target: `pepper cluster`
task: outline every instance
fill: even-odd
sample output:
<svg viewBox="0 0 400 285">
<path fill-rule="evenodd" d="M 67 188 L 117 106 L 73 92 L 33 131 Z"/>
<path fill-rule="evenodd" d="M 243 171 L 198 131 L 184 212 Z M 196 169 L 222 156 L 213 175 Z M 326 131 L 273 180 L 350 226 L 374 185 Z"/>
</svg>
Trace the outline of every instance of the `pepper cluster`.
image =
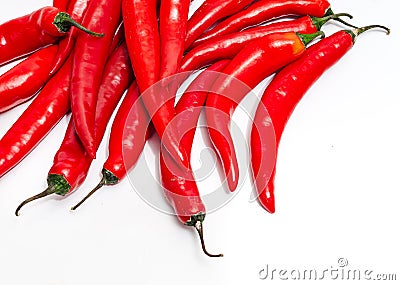
<svg viewBox="0 0 400 285">
<path fill-rule="evenodd" d="M 66 196 L 78 188 L 86 178 L 114 110 L 119 106 L 112 125 L 108 148 L 108 157 L 103 167 L 101 181 L 73 210 L 104 185 L 117 185 L 135 165 L 149 137 L 155 132 L 161 139 L 160 158 L 160 177 L 166 198 L 181 222 L 196 229 L 199 234 L 203 250 L 208 256 L 223 256 L 208 253 L 204 245 L 203 226 L 206 208 L 200 196 L 190 164 L 190 156 L 198 119 L 204 105 L 209 136 L 223 168 L 229 190 L 234 192 L 238 186 L 239 170 L 235 150 L 229 127 L 232 115 L 246 94 L 269 75 L 276 74 L 265 90 L 254 117 L 251 135 L 251 165 L 259 202 L 268 212 L 275 212 L 274 178 L 275 172 L 275 154 L 285 126 L 294 108 L 314 82 L 352 47 L 358 35 L 372 28 L 381 28 L 389 34 L 390 29 L 379 25 L 356 27 L 344 21 L 340 17 L 353 17 L 346 13 L 334 14 L 327 0 L 205 0 L 189 19 L 190 0 L 55 0 L 52 7 L 44 7 L 25 16 L 0 24 L 0 66 L 22 58 L 17 65 L 0 76 L 0 112 L 4 112 L 33 98 L 28 107 L 0 140 L 0 178 L 30 153 L 33 149 L 70 110 L 72 115 L 62 143 L 55 156 L 47 177 L 48 189 L 22 202 L 16 210 L 17 216 L 22 206 L 29 202 L 51 194 Z M 320 28 L 332 19 L 352 28 L 339 31 L 326 38 Z M 175 97 L 180 86 L 195 71 L 200 73 L 190 84 L 175 107 Z M 319 37 L 323 38 L 307 49 L 308 44 Z M 270 22 L 289 16 L 296 19 Z"/>
</svg>

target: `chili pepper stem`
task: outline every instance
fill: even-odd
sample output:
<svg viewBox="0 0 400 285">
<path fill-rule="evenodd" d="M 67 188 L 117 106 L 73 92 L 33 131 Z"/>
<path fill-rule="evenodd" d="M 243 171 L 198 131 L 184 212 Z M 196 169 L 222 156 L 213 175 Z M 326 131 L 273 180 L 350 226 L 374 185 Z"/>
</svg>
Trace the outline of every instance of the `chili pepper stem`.
<svg viewBox="0 0 400 285">
<path fill-rule="evenodd" d="M 355 32 L 356 36 L 368 30 L 375 28 L 380 28 L 386 31 L 387 35 L 391 34 L 390 33 L 390 29 L 384 26 L 380 25 L 371 25 L 367 26 L 355 29 L 354 34 Z"/>
<path fill-rule="evenodd" d="M 92 190 L 77 204 L 71 208 L 71 211 L 74 211 L 80 206 L 89 198 L 97 191 L 103 187 L 105 184 L 106 186 L 106 181 L 105 177 L 103 177 L 97 186 Z"/>
<path fill-rule="evenodd" d="M 359 28 L 355 26 L 351 24 L 350 24 L 339 18 L 330 18 L 341 23 L 347 26 L 354 28 Z M 335 15 L 332 9 L 330 7 L 326 12 L 324 16 L 324 18 L 329 17 L 333 15 Z M 353 16 L 349 17 L 351 19 L 354 17 L 351 17 Z"/>
<path fill-rule="evenodd" d="M 89 198 L 96 192 L 104 186 L 114 185 L 118 183 L 120 179 L 117 177 L 110 171 L 106 169 L 103 169 L 102 172 L 102 178 L 98 185 L 92 190 L 77 204 L 71 208 L 71 211 L 74 211 L 79 207 Z"/>
<path fill-rule="evenodd" d="M 354 43 L 357 37 L 357 36 L 371 29 L 375 28 L 379 28 L 385 30 L 387 35 L 391 34 L 390 33 L 390 29 L 382 25 L 371 25 L 359 28 L 358 28 L 351 30 L 346 30 L 346 32 L 350 34 L 352 36 L 353 40 Z"/>
<path fill-rule="evenodd" d="M 62 175 L 54 174 L 49 174 L 47 178 L 47 180 L 48 188 L 44 191 L 23 201 L 17 208 L 14 215 L 19 216 L 20 211 L 22 207 L 26 205 L 26 204 L 38 199 L 54 194 L 62 195 L 62 196 L 66 195 L 71 188 L 71 186 L 68 182 Z"/>
<path fill-rule="evenodd" d="M 301 40 L 306 47 L 312 40 L 313 40 L 319 36 L 321 36 L 321 38 L 323 38 L 325 37 L 325 33 L 321 31 L 318 31 L 318 32 L 310 34 L 304 34 L 296 33 L 297 35 Z"/>
<path fill-rule="evenodd" d="M 320 30 L 324 24 L 330 20 L 334 20 L 339 21 L 340 19 L 340 22 L 350 27 L 355 28 L 359 28 L 346 22 L 339 18 L 342 17 L 347 17 L 351 19 L 353 18 L 353 16 L 347 13 L 337 13 L 339 14 L 334 14 L 325 16 L 321 18 L 310 16 L 311 19 L 313 23 L 317 30 Z"/>
<path fill-rule="evenodd" d="M 20 215 L 20 211 L 22 207 L 31 202 L 38 199 L 43 198 L 52 194 L 55 194 L 56 192 L 56 191 L 55 187 L 49 186 L 47 189 L 42 192 L 27 199 L 20 204 L 17 208 L 15 212 L 15 215 L 18 216 Z"/>
<path fill-rule="evenodd" d="M 197 221 L 195 225 L 194 226 L 196 230 L 199 235 L 203 252 L 208 256 L 211 257 L 223 257 L 223 254 L 210 254 L 206 249 L 204 239 L 203 226 L 202 221 Z"/>
<path fill-rule="evenodd" d="M 73 26 L 81 30 L 90 35 L 97 37 L 102 37 L 105 35 L 102 33 L 98 33 L 91 31 L 72 19 L 69 14 L 63 12 L 59 12 L 56 16 L 53 23 L 57 28 L 60 32 L 68 32 L 72 26 Z"/>
<path fill-rule="evenodd" d="M 193 226 L 196 230 L 199 236 L 201 243 L 202 249 L 205 254 L 210 257 L 223 257 L 223 254 L 210 254 L 206 249 L 204 240 L 203 223 L 203 222 L 205 218 L 205 213 L 199 212 L 199 213 L 190 217 L 190 220 L 185 223 L 188 226 Z"/>
</svg>

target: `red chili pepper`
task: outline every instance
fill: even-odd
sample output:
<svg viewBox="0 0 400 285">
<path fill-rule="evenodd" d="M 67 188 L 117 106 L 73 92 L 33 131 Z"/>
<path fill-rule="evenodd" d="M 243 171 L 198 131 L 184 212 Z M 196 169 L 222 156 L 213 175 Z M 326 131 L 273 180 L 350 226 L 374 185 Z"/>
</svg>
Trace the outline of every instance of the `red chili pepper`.
<svg viewBox="0 0 400 285">
<path fill-rule="evenodd" d="M 53 0 L 53 7 L 55 7 L 63 11 L 66 11 L 69 3 L 71 1 L 67 0 Z"/>
<path fill-rule="evenodd" d="M 196 45 L 197 45 L 217 36 L 224 35 L 237 32 L 247 27 L 257 25 L 277 17 L 289 15 L 308 15 L 318 17 L 322 17 L 325 15 L 333 13 L 329 8 L 331 6 L 327 0 L 304 0 L 300 1 L 296 0 L 262 0 L 254 3 L 246 9 L 228 18 L 215 26 L 214 28 L 209 31 L 204 33 L 200 38 L 196 40 Z"/>
<path fill-rule="evenodd" d="M 175 116 L 174 103 L 174 97 L 169 94 L 166 90 L 159 90 L 147 89 L 155 84 L 160 78 L 160 39 L 158 31 L 158 26 L 156 14 L 156 0 L 123 0 L 122 5 L 123 19 L 125 27 L 125 34 L 133 69 L 135 72 L 139 89 L 142 95 L 141 97 L 145 107 L 150 115 L 154 126 L 165 147 L 174 158 L 176 162 L 182 164 L 185 169 L 189 167 L 188 155 L 181 149 L 180 149 L 177 130 L 168 126 Z"/>
<path fill-rule="evenodd" d="M 66 195 L 75 190 L 85 179 L 88 171 L 93 159 L 85 150 L 85 149 L 76 133 L 73 120 L 71 119 L 63 141 L 59 149 L 54 158 L 53 164 L 48 175 L 48 187 L 45 191 L 26 200 L 20 204 L 16 211 L 17 216 L 22 206 L 34 200 L 51 194 Z M 99 146 L 105 131 L 107 123 L 124 92 L 131 82 L 133 75 L 130 65 L 128 53 L 125 45 L 121 45 L 110 57 L 104 70 L 104 74 L 99 94 L 96 112 L 96 137 L 95 148 Z"/>
<path fill-rule="evenodd" d="M 229 129 L 230 120 L 233 113 L 238 104 L 249 91 L 265 78 L 274 72 L 297 58 L 304 52 L 306 44 L 318 36 L 323 35 L 322 31 L 312 34 L 301 35 L 296 33 L 290 32 L 288 33 L 279 33 L 271 34 L 266 37 L 254 41 L 239 52 L 222 72 L 224 75 L 217 79 L 207 100 L 206 116 L 208 129 L 211 140 L 222 163 L 227 180 L 228 187 L 232 192 L 237 188 L 239 174 L 237 161 L 233 143 Z"/>
<path fill-rule="evenodd" d="M 135 81 L 130 87 L 119 108 L 113 123 L 110 135 L 108 147 L 108 157 L 103 166 L 102 173 L 102 178 L 98 185 L 91 191 L 77 204 L 70 210 L 75 210 L 97 191 L 104 186 L 116 185 L 126 176 L 128 171 L 134 167 L 142 152 L 148 137 L 152 134 L 152 129 L 148 129 L 150 119 L 142 103 L 139 99 L 139 90 Z"/>
<path fill-rule="evenodd" d="M 56 45 L 52 45 L 36 52 L 2 75 L 0 77 L 0 113 L 8 110 L 26 101 L 36 94 L 49 78 L 49 72 L 51 68 L 58 49 Z"/>
<path fill-rule="evenodd" d="M 305 34 L 315 33 L 328 21 L 342 16 L 353 17 L 350 15 L 345 13 L 341 13 L 319 18 L 309 16 L 305 16 L 295 20 L 285 21 L 274 23 L 264 26 L 251 28 L 244 31 L 234 33 L 217 37 L 197 46 L 188 52 L 183 59 L 179 72 L 187 72 L 199 69 L 218 60 L 225 59 L 232 59 L 240 50 L 251 42 L 256 39 L 262 38 L 272 33 L 281 32 L 297 32 Z"/>
<path fill-rule="evenodd" d="M 83 21 L 90 29 L 101 30 L 105 35 L 101 38 L 94 38 L 82 33 L 78 35 L 75 46 L 73 68 L 71 82 L 71 108 L 76 131 L 86 150 L 94 159 L 96 155 L 95 122 L 96 112 L 96 105 L 103 72 L 108 57 L 111 44 L 115 33 L 120 22 L 121 6 L 121 0 L 99 0 L 90 2 Z"/>
<path fill-rule="evenodd" d="M 165 78 L 176 73 L 183 55 L 186 32 L 186 28 L 188 17 L 190 2 L 190 0 L 169 0 L 161 2 L 160 13 L 160 31 L 161 51 L 161 55 L 160 78 Z"/>
<path fill-rule="evenodd" d="M 187 26 L 187 33 L 185 43 L 185 50 L 205 31 L 219 20 L 229 16 L 239 11 L 255 0 L 205 0 L 202 5 L 198 8 L 189 20 Z"/>
<path fill-rule="evenodd" d="M 71 17 L 67 14 L 54 7 L 44 7 L 32 13 L 9 21 L 0 25 L 0 33 L 1 37 L 0 44 L 0 65 L 7 63 L 21 57 L 47 45 L 55 43 L 57 39 L 70 30 L 71 26 L 74 26 L 82 30 L 91 35 L 98 36 L 102 35 L 90 31 L 71 19 Z"/>
<path fill-rule="evenodd" d="M 59 48 L 59 51 L 56 58 L 54 62 L 54 65 L 49 75 L 53 75 L 62 65 L 72 52 L 78 32 L 77 29 L 72 28 L 68 36 L 60 40 L 58 44 Z M 89 5 L 90 0 L 71 0 L 68 6 L 67 13 L 69 13 L 74 21 L 81 23 L 84 15 L 87 9 L 88 3 Z"/>
<path fill-rule="evenodd" d="M 19 163 L 47 134 L 68 111 L 70 106 L 69 95 L 69 91 L 71 67 L 72 60 L 68 60 L 57 74 L 49 80 L 43 89 L 3 137 L 0 141 L 0 177 L 1 177 Z"/>
<path fill-rule="evenodd" d="M 168 153 L 161 146 L 160 161 L 160 165 L 161 179 L 165 195 L 169 203 L 173 208 L 179 220 L 185 225 L 195 227 L 199 235 L 204 253 L 212 257 L 218 257 L 223 255 L 215 255 L 208 253 L 205 247 L 203 236 L 203 229 L 202 224 L 204 220 L 206 210 L 201 198 L 192 172 L 186 172 L 176 166 Z M 190 85 L 180 99 L 176 107 L 177 116 L 176 120 L 177 126 L 182 135 L 181 143 L 186 150 L 188 154 L 190 154 L 199 116 L 207 96 L 209 90 L 219 74 L 218 72 L 224 69 L 230 61 L 224 60 L 212 65 L 198 76 Z"/>
<path fill-rule="evenodd" d="M 275 164 L 271 165 L 271 161 L 269 154 L 271 149 L 270 138 L 264 135 L 273 126 L 276 138 L 276 149 L 278 147 L 284 128 L 289 118 L 295 107 L 307 91 L 320 76 L 348 52 L 353 45 L 357 35 L 371 28 L 377 27 L 384 28 L 389 34 L 389 29 L 381 26 L 369 26 L 367 27 L 358 29 L 351 31 L 340 31 L 310 47 L 299 59 L 287 66 L 278 73 L 266 89 L 263 95 L 255 116 L 251 134 L 251 163 L 259 201 L 264 208 L 271 213 L 275 212 L 274 186 Z"/>
</svg>

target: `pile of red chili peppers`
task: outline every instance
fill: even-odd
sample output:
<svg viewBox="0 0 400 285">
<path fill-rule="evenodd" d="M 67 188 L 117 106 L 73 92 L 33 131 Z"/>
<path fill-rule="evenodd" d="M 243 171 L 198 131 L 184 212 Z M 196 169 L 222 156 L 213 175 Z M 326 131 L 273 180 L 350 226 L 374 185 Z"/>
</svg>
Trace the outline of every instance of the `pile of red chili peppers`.
<svg viewBox="0 0 400 285">
<path fill-rule="evenodd" d="M 250 140 L 251 166 L 259 202 L 270 214 L 275 211 L 274 177 L 275 173 L 275 155 L 285 126 L 294 108 L 314 82 L 352 47 L 358 35 L 373 28 L 381 28 L 389 34 L 390 29 L 379 25 L 359 27 L 347 23 L 340 18 L 352 16 L 345 13 L 334 14 L 328 0 L 207 0 L 188 18 L 191 0 L 54 0 L 52 6 L 42 8 L 27 15 L 0 24 L 0 67 L 19 59 L 18 64 L 0 76 L 0 114 L 22 103 L 31 100 L 27 108 L 0 140 L 0 177 L 6 174 L 31 152 L 63 117 L 72 112 L 64 138 L 55 156 L 47 177 L 48 189 L 20 203 L 16 213 L 28 202 L 53 194 L 66 196 L 78 188 L 86 178 L 114 110 L 119 106 L 112 124 L 108 147 L 108 157 L 103 166 L 101 181 L 73 210 L 104 185 L 117 185 L 136 164 L 149 137 L 155 132 L 161 139 L 160 158 L 160 177 L 166 198 L 182 224 L 195 227 L 199 235 L 203 250 L 208 256 L 223 256 L 209 253 L 205 247 L 203 236 L 203 223 L 207 209 L 201 198 L 190 163 L 192 144 L 203 105 L 210 139 L 221 163 L 229 190 L 236 191 L 240 174 L 234 145 L 230 132 L 231 117 L 238 105 L 249 91 L 270 75 L 276 74 L 265 90 L 254 117 Z M 331 19 L 349 27 L 326 37 L 320 28 Z M 193 71 L 201 71 L 187 88 L 175 106 L 175 99 L 178 89 Z"/>
</svg>

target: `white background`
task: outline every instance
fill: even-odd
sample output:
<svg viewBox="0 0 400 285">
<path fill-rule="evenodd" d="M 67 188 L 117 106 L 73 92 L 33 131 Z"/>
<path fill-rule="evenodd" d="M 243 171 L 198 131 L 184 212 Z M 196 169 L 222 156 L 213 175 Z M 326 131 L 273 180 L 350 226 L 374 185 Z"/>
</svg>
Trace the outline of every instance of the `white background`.
<svg viewBox="0 0 400 285">
<path fill-rule="evenodd" d="M 367 0 L 347 1 L 331 0 L 334 11 L 352 13 L 356 25 L 383 24 L 393 29 L 390 37 L 380 32 L 370 32 L 360 36 L 354 48 L 316 83 L 297 107 L 286 128 L 279 151 L 276 182 L 276 213 L 272 215 L 266 212 L 256 203 L 249 203 L 251 180 L 245 175 L 246 163 L 241 164 L 244 186 L 232 201 L 217 211 L 209 214 L 205 223 L 205 237 L 210 252 L 224 252 L 225 258 L 211 259 L 202 254 L 196 234 L 192 229 L 180 225 L 175 217 L 163 214 L 144 203 L 126 180 L 116 187 L 103 189 L 76 213 L 70 213 L 69 208 L 78 201 L 98 182 L 100 170 L 106 154 L 106 141 L 102 146 L 85 183 L 76 193 L 64 199 L 54 198 L 43 199 L 26 207 L 18 219 L 13 213 L 20 201 L 46 188 L 46 175 L 66 129 L 67 118 L 63 119 L 45 140 L 20 164 L 0 180 L 0 284 L 14 285 L 27 284 L 35 285 L 126 284 L 264 284 L 269 280 L 260 280 L 258 273 L 268 264 L 271 269 L 324 269 L 337 268 L 337 258 L 347 258 L 349 269 L 370 269 L 377 273 L 396 273 L 400 279 L 400 258 L 398 221 L 400 193 L 400 135 L 399 52 L 400 40 L 398 18 L 399 2 L 394 0 Z M 3 1 L 0 5 L 0 23 L 27 13 L 52 2 L 46 0 L 32 1 Z M 0 115 L 0 135 L 4 134 L 8 128 L 26 108 L 26 104 Z M 139 164 L 145 165 L 145 160 L 154 161 L 154 149 L 147 146 Z M 218 187 L 218 175 L 212 175 L 210 184 L 201 183 L 201 191 L 207 191 L 206 187 Z M 249 122 L 244 120 L 240 112 L 234 117 L 247 135 Z M 330 23 L 323 28 L 328 35 L 342 27 Z M 201 142 L 197 139 L 193 161 L 198 163 Z M 137 167 L 132 175 L 140 180 L 142 167 Z M 340 280 L 332 281 L 326 279 L 322 284 L 342 284 Z M 157 184 L 150 184 L 147 191 L 157 191 Z M 298 281 L 281 281 L 285 284 L 302 283 Z M 242 153 L 240 158 L 244 163 L 248 158 Z M 202 1 L 195 1 L 195 8 Z"/>
</svg>

